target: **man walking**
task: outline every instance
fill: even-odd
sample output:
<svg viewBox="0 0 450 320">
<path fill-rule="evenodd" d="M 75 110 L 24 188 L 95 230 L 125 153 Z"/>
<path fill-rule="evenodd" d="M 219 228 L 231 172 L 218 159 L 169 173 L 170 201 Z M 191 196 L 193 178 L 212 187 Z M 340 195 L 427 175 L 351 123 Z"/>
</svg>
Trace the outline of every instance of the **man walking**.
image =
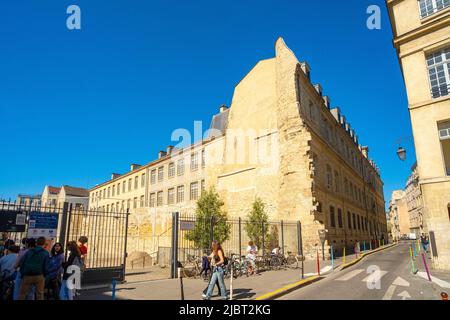
<svg viewBox="0 0 450 320">
<path fill-rule="evenodd" d="M 45 237 L 38 237 L 36 244 L 37 246 L 27 251 L 20 264 L 20 273 L 22 276 L 22 282 L 19 295 L 19 300 L 24 300 L 30 288 L 34 286 L 36 289 L 36 300 L 44 300 L 45 276 L 47 274 L 49 263 L 49 253 L 44 248 L 46 241 Z"/>
</svg>

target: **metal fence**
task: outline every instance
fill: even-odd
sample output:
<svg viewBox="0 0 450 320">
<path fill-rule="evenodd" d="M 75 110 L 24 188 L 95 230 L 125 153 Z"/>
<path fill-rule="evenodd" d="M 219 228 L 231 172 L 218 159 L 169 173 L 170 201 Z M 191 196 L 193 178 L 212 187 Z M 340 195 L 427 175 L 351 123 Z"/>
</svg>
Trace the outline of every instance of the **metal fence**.
<svg viewBox="0 0 450 320">
<path fill-rule="evenodd" d="M 4 214 L 19 213 L 25 215 L 25 224 L 23 232 L 9 232 L 9 237 L 18 243 L 29 234 L 30 225 L 29 220 L 30 216 L 33 212 L 58 215 L 58 225 L 56 234 L 51 240 L 52 243 L 60 242 L 65 246 L 70 241 L 76 241 L 82 236 L 87 237 L 88 241 L 87 245 L 88 249 L 88 253 L 86 259 L 86 270 L 83 275 L 83 283 L 95 283 L 110 282 L 113 278 L 120 281 L 124 280 L 125 275 L 128 219 L 128 212 L 109 212 L 88 210 L 81 208 L 74 208 L 66 202 L 63 206 L 46 207 L 35 205 L 24 205 L 8 202 L 0 203 L 0 215 Z"/>
<path fill-rule="evenodd" d="M 249 241 L 253 241 L 258 247 L 259 253 L 262 255 L 269 253 L 276 247 L 280 247 L 283 254 L 291 253 L 302 255 L 301 225 L 299 221 L 267 221 L 255 222 L 242 219 L 228 219 L 221 221 L 214 217 L 201 219 L 192 214 L 184 214 L 174 213 L 172 220 L 172 244 L 171 257 L 172 277 L 176 277 L 175 270 L 179 263 L 183 264 L 188 261 L 189 255 L 199 257 L 206 251 L 209 255 L 211 240 L 219 240 L 227 256 L 234 254 L 241 256 L 245 255 Z"/>
</svg>

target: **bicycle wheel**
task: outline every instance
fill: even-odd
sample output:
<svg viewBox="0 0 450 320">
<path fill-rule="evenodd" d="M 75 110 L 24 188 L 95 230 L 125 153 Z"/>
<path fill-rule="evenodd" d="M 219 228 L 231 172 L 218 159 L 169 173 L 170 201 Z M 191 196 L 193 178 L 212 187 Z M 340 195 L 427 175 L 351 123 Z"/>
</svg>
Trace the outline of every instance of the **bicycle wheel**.
<svg viewBox="0 0 450 320">
<path fill-rule="evenodd" d="M 294 269 L 298 268 L 298 261 L 295 257 L 295 256 L 290 255 L 292 256 L 288 256 L 287 259 L 286 263 L 288 267 L 289 268 Z"/>
<path fill-rule="evenodd" d="M 281 262 L 279 258 L 276 256 L 272 256 L 270 260 L 270 268 L 273 270 L 279 270 L 281 266 Z"/>
</svg>

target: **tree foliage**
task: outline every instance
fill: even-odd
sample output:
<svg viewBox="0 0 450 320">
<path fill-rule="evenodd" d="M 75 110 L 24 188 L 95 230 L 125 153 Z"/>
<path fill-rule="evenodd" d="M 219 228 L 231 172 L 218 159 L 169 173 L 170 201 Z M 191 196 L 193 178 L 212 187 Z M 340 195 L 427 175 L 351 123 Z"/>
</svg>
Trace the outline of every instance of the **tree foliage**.
<svg viewBox="0 0 450 320">
<path fill-rule="evenodd" d="M 214 188 L 208 190 L 203 192 L 196 205 L 196 220 L 195 227 L 193 230 L 186 232 L 185 237 L 187 240 L 192 241 L 197 249 L 209 249 L 211 244 L 210 234 L 211 224 L 213 227 L 213 240 L 217 240 L 222 243 L 229 239 L 231 229 L 231 225 L 227 221 L 227 214 L 222 207 L 224 204 L 219 195 Z"/>
<path fill-rule="evenodd" d="M 269 219 L 268 215 L 265 210 L 265 204 L 260 198 L 256 198 L 252 206 L 252 209 L 249 213 L 247 217 L 247 221 L 245 226 L 245 230 L 249 238 L 255 243 L 258 248 L 262 247 L 263 224 L 264 226 L 264 243 L 269 245 L 272 241 L 271 240 L 269 224 Z"/>
</svg>

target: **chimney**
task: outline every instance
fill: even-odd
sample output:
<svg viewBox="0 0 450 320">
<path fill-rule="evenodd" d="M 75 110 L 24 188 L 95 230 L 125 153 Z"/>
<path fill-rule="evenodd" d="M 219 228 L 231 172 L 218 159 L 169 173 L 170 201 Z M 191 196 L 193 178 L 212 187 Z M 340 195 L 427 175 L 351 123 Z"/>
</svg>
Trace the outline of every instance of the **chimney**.
<svg viewBox="0 0 450 320">
<path fill-rule="evenodd" d="M 111 176 L 111 180 L 113 180 L 121 176 L 119 175 L 121 174 L 116 173 L 112 173 Z"/>
<path fill-rule="evenodd" d="M 225 112 L 228 108 L 225 104 L 222 104 L 219 109 L 220 113 L 221 113 Z"/>
<path fill-rule="evenodd" d="M 142 166 L 138 164 L 131 164 L 130 172 L 131 171 L 133 171 L 139 168 L 140 167 Z"/>
<path fill-rule="evenodd" d="M 364 156 L 364 157 L 368 158 L 368 154 L 369 150 L 368 146 L 362 146 L 361 149 Z"/>
<path fill-rule="evenodd" d="M 340 108 L 338 107 L 336 107 L 330 110 L 332 114 L 338 123 L 340 123 Z"/>
<path fill-rule="evenodd" d="M 171 154 L 174 147 L 170 145 L 168 146 L 167 146 L 166 150 L 166 154 L 169 155 Z"/>
<path fill-rule="evenodd" d="M 349 133 L 351 129 L 350 123 L 346 122 L 345 123 L 344 129 Z"/>
<path fill-rule="evenodd" d="M 340 123 L 343 128 L 345 128 L 346 119 L 345 116 L 341 115 L 340 116 Z"/>
<path fill-rule="evenodd" d="M 160 159 L 165 156 L 167 155 L 166 151 L 164 151 L 160 150 L 158 154 L 158 159 Z"/>
<path fill-rule="evenodd" d="M 355 133 L 354 140 L 355 144 L 358 145 L 358 137 Z"/>
<path fill-rule="evenodd" d="M 309 81 L 310 79 L 310 71 L 311 71 L 310 67 L 306 61 L 301 63 L 301 68 L 304 73 L 308 79 Z"/>
<path fill-rule="evenodd" d="M 349 130 L 349 134 L 353 141 L 354 137 L 354 131 L 355 130 L 351 129 Z"/>
<path fill-rule="evenodd" d="M 316 84 L 315 86 L 314 84 L 314 87 L 317 92 L 321 97 L 322 95 L 322 88 L 320 84 Z"/>
<path fill-rule="evenodd" d="M 330 109 L 331 104 L 330 102 L 330 98 L 328 96 L 324 96 L 323 99 L 324 102 L 326 107 L 329 109 Z"/>
</svg>

